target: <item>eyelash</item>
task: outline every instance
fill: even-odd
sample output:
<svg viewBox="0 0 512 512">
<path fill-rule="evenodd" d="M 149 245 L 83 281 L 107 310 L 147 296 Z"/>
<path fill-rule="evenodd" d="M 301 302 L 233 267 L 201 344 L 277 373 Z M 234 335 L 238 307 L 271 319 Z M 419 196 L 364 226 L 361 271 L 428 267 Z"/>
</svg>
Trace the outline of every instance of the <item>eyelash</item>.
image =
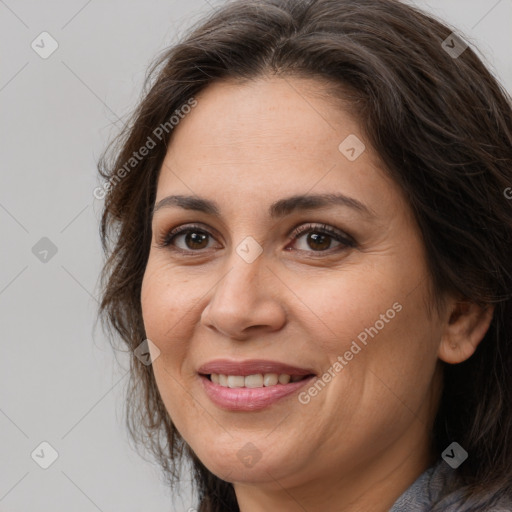
<svg viewBox="0 0 512 512">
<path fill-rule="evenodd" d="M 302 225 L 295 229 L 290 236 L 291 241 L 296 241 L 301 236 L 308 233 L 318 233 L 327 235 L 343 245 L 333 250 L 329 249 L 322 251 L 306 251 L 298 250 L 304 252 L 310 252 L 320 254 L 329 254 L 350 248 L 356 247 L 356 244 L 352 237 L 332 228 L 325 224 L 317 224 L 312 223 Z M 192 250 L 186 250 L 174 247 L 171 243 L 180 235 L 192 232 L 204 234 L 212 236 L 210 233 L 199 225 L 193 224 L 191 225 L 181 226 L 170 231 L 164 235 L 162 240 L 156 245 L 161 248 L 165 248 L 191 256 L 203 252 L 208 249 Z"/>
</svg>

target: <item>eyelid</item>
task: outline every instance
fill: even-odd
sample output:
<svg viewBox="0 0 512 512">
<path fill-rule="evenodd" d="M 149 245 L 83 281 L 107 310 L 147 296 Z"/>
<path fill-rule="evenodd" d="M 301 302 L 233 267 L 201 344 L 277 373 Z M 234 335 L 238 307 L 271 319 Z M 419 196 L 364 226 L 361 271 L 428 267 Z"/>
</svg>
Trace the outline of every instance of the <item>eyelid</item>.
<svg viewBox="0 0 512 512">
<path fill-rule="evenodd" d="M 344 231 L 324 223 L 316 223 L 312 222 L 312 223 L 301 224 L 292 231 L 291 236 L 291 240 L 296 240 L 301 235 L 310 232 L 317 232 L 324 233 L 341 243 L 354 248 L 356 245 L 354 238 Z M 319 253 L 328 251 L 315 251 Z"/>
<path fill-rule="evenodd" d="M 356 247 L 356 243 L 352 236 L 344 231 L 324 223 L 309 222 L 300 224 L 294 228 L 288 236 L 288 241 L 293 242 L 297 240 L 303 235 L 310 232 L 317 232 L 325 234 L 341 244 L 341 247 L 336 249 L 329 249 L 325 251 L 312 251 L 297 250 L 300 252 L 315 253 L 319 255 L 328 254 L 339 251 L 343 249 Z M 200 254 L 209 249 L 191 250 L 181 249 L 173 246 L 171 241 L 180 235 L 195 231 L 206 234 L 212 238 L 217 239 L 214 235 L 218 232 L 209 226 L 205 227 L 198 223 L 191 223 L 178 226 L 170 230 L 164 231 L 158 237 L 156 245 L 160 248 L 171 248 L 175 251 L 184 254 Z"/>
<path fill-rule="evenodd" d="M 176 237 L 180 235 L 185 234 L 189 231 L 195 231 L 207 234 L 211 237 L 214 238 L 213 234 L 215 234 L 218 232 L 213 228 L 206 225 L 206 227 L 198 223 L 191 223 L 177 226 L 169 230 L 162 230 L 161 234 L 157 236 L 157 240 L 156 245 L 161 248 L 168 248 L 171 244 L 171 240 Z M 198 251 L 185 251 L 181 250 L 184 252 L 200 252 Z M 177 252 L 181 249 L 176 248 Z"/>
</svg>

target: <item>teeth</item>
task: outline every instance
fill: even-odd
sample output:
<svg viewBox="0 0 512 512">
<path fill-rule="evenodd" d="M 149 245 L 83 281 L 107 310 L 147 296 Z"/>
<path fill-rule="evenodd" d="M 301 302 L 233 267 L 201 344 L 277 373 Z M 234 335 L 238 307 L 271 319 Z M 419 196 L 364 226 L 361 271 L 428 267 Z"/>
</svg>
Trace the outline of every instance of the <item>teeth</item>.
<svg viewBox="0 0 512 512">
<path fill-rule="evenodd" d="M 244 387 L 245 383 L 245 377 L 241 376 L 237 376 L 229 375 L 227 378 L 228 387 L 233 388 L 235 388 Z"/>
<path fill-rule="evenodd" d="M 278 379 L 280 384 L 287 384 L 290 382 L 291 376 L 286 374 L 281 374 L 280 376 L 279 374 L 279 379 Z"/>
<path fill-rule="evenodd" d="M 267 387 L 279 384 L 287 384 L 290 382 L 295 382 L 303 379 L 305 376 L 291 376 L 287 374 L 268 373 L 264 374 L 256 374 L 245 376 L 214 374 L 210 374 L 211 381 L 224 387 L 234 388 L 238 388 L 242 387 L 251 388 Z"/>
<path fill-rule="evenodd" d="M 268 387 L 269 386 L 276 385 L 278 382 L 279 375 L 275 373 L 264 374 L 263 382 L 264 386 Z"/>
<path fill-rule="evenodd" d="M 244 383 L 245 387 L 250 388 L 252 388 L 263 387 L 264 381 L 264 376 L 261 374 L 257 374 L 253 375 L 249 375 L 244 378 Z"/>
</svg>

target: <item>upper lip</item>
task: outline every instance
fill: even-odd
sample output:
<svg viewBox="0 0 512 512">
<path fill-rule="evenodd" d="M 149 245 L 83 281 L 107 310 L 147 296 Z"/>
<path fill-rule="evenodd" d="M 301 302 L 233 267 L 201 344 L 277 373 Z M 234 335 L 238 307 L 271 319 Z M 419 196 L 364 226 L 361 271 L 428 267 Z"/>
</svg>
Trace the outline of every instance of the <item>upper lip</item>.
<svg viewBox="0 0 512 512">
<path fill-rule="evenodd" d="M 310 368 L 303 368 L 280 362 L 267 360 L 258 359 L 238 361 L 227 359 L 217 359 L 204 364 L 198 369 L 198 373 L 208 375 L 213 373 L 217 374 L 245 376 L 256 374 L 276 373 L 277 374 L 287 374 L 291 376 L 296 375 L 301 376 L 315 374 Z"/>
</svg>

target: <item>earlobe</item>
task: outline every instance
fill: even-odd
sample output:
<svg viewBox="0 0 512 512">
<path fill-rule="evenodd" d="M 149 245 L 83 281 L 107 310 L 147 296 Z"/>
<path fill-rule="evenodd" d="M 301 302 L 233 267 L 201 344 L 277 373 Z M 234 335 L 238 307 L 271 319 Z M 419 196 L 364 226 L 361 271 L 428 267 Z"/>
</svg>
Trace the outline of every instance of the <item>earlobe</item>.
<svg viewBox="0 0 512 512">
<path fill-rule="evenodd" d="M 438 357 L 443 361 L 452 364 L 460 363 L 470 358 L 485 335 L 493 318 L 494 306 L 490 305 L 483 307 L 476 304 L 465 301 L 458 301 L 453 307 L 449 318 L 446 324 L 439 348 Z"/>
</svg>

